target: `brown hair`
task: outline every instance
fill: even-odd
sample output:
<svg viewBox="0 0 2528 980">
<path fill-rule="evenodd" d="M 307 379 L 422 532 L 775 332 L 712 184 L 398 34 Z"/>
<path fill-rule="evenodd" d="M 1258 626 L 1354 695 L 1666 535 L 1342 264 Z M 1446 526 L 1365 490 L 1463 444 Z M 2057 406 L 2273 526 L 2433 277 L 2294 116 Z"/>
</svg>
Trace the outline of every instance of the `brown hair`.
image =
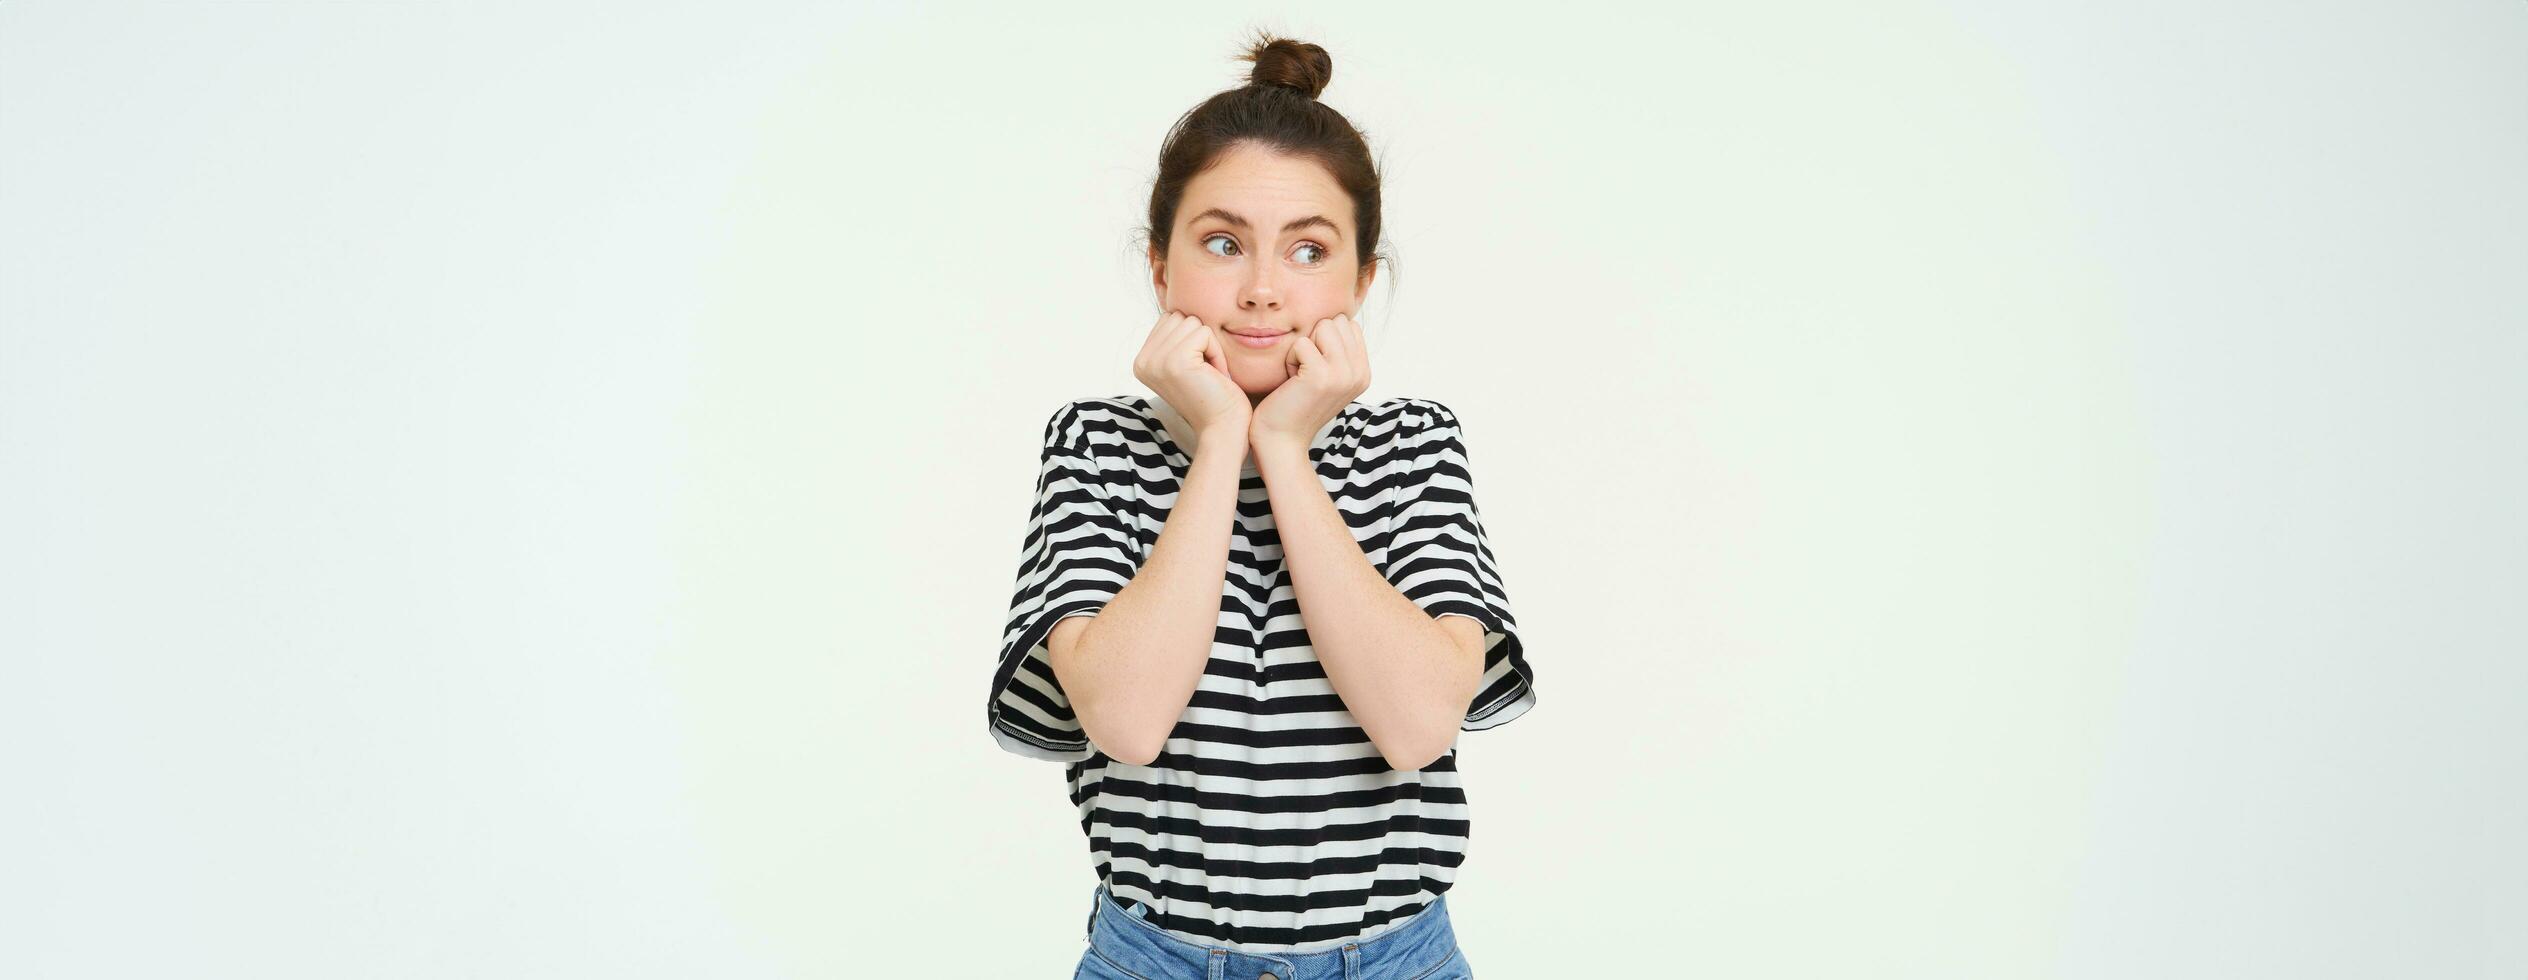
<svg viewBox="0 0 2528 980">
<path fill-rule="evenodd" d="M 1342 114 L 1315 99 L 1332 78 L 1332 57 L 1319 45 L 1260 33 L 1240 60 L 1253 62 L 1248 84 L 1214 94 L 1181 116 L 1164 138 L 1149 201 L 1146 235 L 1151 249 L 1164 260 L 1172 237 L 1174 217 L 1189 181 L 1215 164 L 1224 151 L 1241 142 L 1254 142 L 1283 153 L 1310 158 L 1321 164 L 1354 204 L 1356 264 L 1362 274 L 1368 272 L 1381 231 L 1381 179 L 1362 133 Z"/>
</svg>

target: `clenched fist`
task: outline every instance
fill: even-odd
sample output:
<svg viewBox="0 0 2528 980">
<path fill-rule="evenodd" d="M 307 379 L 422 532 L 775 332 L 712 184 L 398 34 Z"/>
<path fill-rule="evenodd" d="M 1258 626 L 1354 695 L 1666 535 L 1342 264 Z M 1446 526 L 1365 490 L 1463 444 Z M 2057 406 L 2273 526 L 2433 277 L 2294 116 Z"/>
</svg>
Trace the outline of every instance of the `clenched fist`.
<svg viewBox="0 0 2528 980">
<path fill-rule="evenodd" d="M 1207 441 L 1218 433 L 1243 440 L 1248 428 L 1253 404 L 1229 373 L 1226 353 L 1211 328 L 1194 316 L 1171 310 L 1158 320 L 1135 359 L 1133 375 L 1195 427 L 1199 437 Z"/>
<path fill-rule="evenodd" d="M 1253 408 L 1249 427 L 1249 445 L 1256 447 L 1293 444 L 1304 450 L 1319 430 L 1369 387 L 1370 371 L 1366 349 L 1358 323 L 1345 313 L 1318 321 L 1307 333 L 1293 339 L 1286 361 L 1289 377 Z"/>
</svg>

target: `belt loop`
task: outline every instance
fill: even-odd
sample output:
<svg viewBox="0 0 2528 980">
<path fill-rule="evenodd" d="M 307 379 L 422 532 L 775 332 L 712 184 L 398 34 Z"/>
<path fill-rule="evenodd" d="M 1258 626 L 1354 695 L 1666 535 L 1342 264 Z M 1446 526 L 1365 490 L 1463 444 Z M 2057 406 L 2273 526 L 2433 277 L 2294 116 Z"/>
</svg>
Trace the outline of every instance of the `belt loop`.
<svg viewBox="0 0 2528 980">
<path fill-rule="evenodd" d="M 1363 980 L 1363 975 L 1360 963 L 1360 951 L 1357 943 L 1347 943 L 1342 949 L 1342 959 L 1344 971 L 1344 980 Z"/>
<path fill-rule="evenodd" d="M 1209 950 L 1208 961 L 1207 980 L 1226 980 L 1225 970 L 1229 958 L 1225 949 L 1213 948 Z"/>
</svg>

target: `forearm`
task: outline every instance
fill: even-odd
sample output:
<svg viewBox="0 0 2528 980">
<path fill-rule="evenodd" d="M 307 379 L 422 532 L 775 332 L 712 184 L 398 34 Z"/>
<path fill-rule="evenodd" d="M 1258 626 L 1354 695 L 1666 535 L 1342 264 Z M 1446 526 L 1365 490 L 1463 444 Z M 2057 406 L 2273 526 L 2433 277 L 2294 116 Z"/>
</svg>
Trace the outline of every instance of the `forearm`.
<svg viewBox="0 0 2528 980">
<path fill-rule="evenodd" d="M 1170 513 L 1147 559 L 1126 585 L 1082 628 L 1067 655 L 1055 657 L 1055 671 L 1091 739 L 1121 760 L 1142 764 L 1155 755 L 1200 683 L 1216 633 L 1244 446 L 1239 440 L 1204 440 L 1198 448 Z"/>
<path fill-rule="evenodd" d="M 1435 619 L 1392 585 L 1366 556 L 1314 470 L 1303 445 L 1257 446 L 1257 465 L 1267 487 L 1287 566 L 1309 639 L 1331 685 L 1393 769 L 1419 768 L 1445 751 L 1480 681 L 1480 670 L 1471 669 L 1456 641 Z"/>
</svg>

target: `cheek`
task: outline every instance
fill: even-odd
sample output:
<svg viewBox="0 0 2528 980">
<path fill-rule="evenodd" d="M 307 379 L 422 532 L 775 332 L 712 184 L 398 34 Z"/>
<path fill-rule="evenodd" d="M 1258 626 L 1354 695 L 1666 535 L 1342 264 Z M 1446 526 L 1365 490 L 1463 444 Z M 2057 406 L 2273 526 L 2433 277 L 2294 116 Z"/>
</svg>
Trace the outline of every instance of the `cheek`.
<svg viewBox="0 0 2528 980">
<path fill-rule="evenodd" d="M 1321 280 L 1312 282 L 1304 292 L 1294 296 L 1301 310 L 1313 314 L 1311 320 L 1347 313 L 1354 299 L 1348 284 L 1339 277 L 1328 276 Z"/>
<path fill-rule="evenodd" d="M 1178 308 L 1205 318 L 1207 322 L 1214 316 L 1236 310 L 1236 283 L 1228 277 L 1189 271 L 1169 277 L 1167 290 L 1171 303 Z"/>
</svg>

